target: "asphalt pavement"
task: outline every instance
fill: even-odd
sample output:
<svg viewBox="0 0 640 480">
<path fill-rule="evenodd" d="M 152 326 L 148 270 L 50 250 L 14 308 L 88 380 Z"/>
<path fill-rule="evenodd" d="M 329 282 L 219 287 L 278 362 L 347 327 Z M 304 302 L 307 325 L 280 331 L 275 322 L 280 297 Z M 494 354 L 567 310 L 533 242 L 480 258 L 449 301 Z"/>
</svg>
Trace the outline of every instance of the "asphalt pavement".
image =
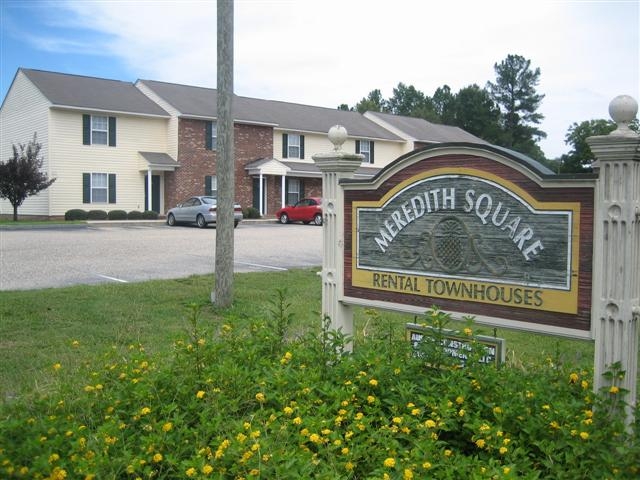
<svg viewBox="0 0 640 480">
<path fill-rule="evenodd" d="M 201 229 L 189 226 L 170 227 L 161 222 L 117 223 L 109 222 L 96 222 L 91 224 L 51 226 L 44 228 L 3 228 L 0 232 L 0 290 L 35 289 L 83 284 L 139 282 L 154 279 L 181 278 L 196 274 L 208 274 L 214 272 L 216 227 Z M 322 262 L 322 228 L 311 225 L 294 224 L 282 225 L 272 221 L 244 221 L 235 229 L 234 268 L 235 272 L 264 271 L 283 271 L 288 269 L 320 266 Z"/>
</svg>

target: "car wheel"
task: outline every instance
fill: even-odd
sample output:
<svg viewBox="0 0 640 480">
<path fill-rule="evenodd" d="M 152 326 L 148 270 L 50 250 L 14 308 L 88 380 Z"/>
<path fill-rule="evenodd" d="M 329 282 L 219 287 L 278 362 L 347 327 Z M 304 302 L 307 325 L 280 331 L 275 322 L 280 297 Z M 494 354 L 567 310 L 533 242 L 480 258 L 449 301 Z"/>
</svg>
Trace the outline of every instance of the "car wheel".
<svg viewBox="0 0 640 480">
<path fill-rule="evenodd" d="M 318 214 L 315 215 L 313 221 L 315 225 L 320 226 L 322 225 L 322 215 L 318 213 Z"/>
<path fill-rule="evenodd" d="M 169 214 L 167 218 L 167 225 L 171 226 L 175 226 L 176 223 L 175 218 L 173 214 Z"/>
<path fill-rule="evenodd" d="M 207 225 L 205 219 L 203 215 L 199 214 L 196 219 L 197 226 L 200 228 L 205 228 Z"/>
<path fill-rule="evenodd" d="M 279 220 L 281 224 L 285 224 L 289 223 L 289 218 L 287 214 L 286 213 L 282 213 L 279 218 Z"/>
</svg>

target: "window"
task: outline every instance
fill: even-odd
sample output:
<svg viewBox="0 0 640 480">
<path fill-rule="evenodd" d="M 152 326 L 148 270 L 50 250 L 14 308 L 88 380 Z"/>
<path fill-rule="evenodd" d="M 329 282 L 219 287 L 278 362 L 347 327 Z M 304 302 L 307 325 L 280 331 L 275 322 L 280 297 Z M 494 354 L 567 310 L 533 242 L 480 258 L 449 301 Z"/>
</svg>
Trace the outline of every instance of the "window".
<svg viewBox="0 0 640 480">
<path fill-rule="evenodd" d="M 304 135 L 292 134 L 282 134 L 283 146 L 283 152 L 282 154 L 283 158 L 291 158 L 304 159 Z"/>
<path fill-rule="evenodd" d="M 213 175 L 207 175 L 209 176 L 205 176 L 205 195 L 217 198 L 217 176 Z"/>
<path fill-rule="evenodd" d="M 83 117 L 83 145 L 107 145 L 112 147 L 116 147 L 116 117 L 99 116 L 84 114 Z"/>
<path fill-rule="evenodd" d="M 99 116 L 91 116 L 91 144 L 96 144 L 107 145 L 108 141 L 108 121 L 107 117 Z"/>
<path fill-rule="evenodd" d="M 205 149 L 210 150 L 217 150 L 217 122 L 211 121 L 206 122 L 205 141 Z"/>
<path fill-rule="evenodd" d="M 287 179 L 286 191 L 287 189 L 286 204 L 289 205 L 295 205 L 299 201 L 302 196 L 302 183 L 300 179 L 292 179 Z"/>
<path fill-rule="evenodd" d="M 367 163 L 374 164 L 374 142 L 367 140 L 356 140 L 356 153 L 364 155 L 363 163 Z"/>
<path fill-rule="evenodd" d="M 98 173 L 83 173 L 83 203 L 116 203 L 116 174 Z"/>
</svg>

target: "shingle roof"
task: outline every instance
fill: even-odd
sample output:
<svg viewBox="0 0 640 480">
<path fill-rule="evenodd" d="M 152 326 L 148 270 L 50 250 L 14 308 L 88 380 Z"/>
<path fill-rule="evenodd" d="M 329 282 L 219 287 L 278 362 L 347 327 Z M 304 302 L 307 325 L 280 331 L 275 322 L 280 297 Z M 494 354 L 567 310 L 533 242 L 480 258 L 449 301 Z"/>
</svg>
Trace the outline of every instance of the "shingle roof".
<svg viewBox="0 0 640 480">
<path fill-rule="evenodd" d="M 167 117 L 168 113 L 147 97 L 131 83 L 122 81 L 28 69 L 20 69 L 53 105 L 61 107 L 67 107 L 114 112 L 122 112 Z"/>
<path fill-rule="evenodd" d="M 174 167 L 179 166 L 178 162 L 174 160 L 171 156 L 166 153 L 160 152 L 144 152 L 140 151 L 139 154 L 151 165 L 157 165 L 170 166 Z"/>
<path fill-rule="evenodd" d="M 463 130 L 458 127 L 432 123 L 423 119 L 378 112 L 367 112 L 366 115 L 376 117 L 408 135 L 417 141 L 429 143 L 434 142 L 440 143 L 447 142 L 467 142 L 487 144 L 489 143 Z"/>
<path fill-rule="evenodd" d="M 350 136 L 395 141 L 402 139 L 356 112 L 276 101 L 237 96 L 233 98 L 233 111 L 234 121 L 265 124 L 286 130 L 325 133 L 334 125 L 339 124 L 346 128 Z M 170 104 L 184 116 L 190 117 L 217 118 L 217 91 L 213 89 L 146 80 L 139 80 Z"/>
</svg>

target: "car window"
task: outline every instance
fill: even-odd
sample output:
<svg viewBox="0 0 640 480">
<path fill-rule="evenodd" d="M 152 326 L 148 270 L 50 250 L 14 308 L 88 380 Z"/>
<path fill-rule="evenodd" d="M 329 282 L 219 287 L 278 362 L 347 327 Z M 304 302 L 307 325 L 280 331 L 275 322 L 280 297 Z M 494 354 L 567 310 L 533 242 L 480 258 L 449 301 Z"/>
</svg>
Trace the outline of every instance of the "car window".
<svg viewBox="0 0 640 480">
<path fill-rule="evenodd" d="M 295 206 L 297 207 L 301 207 L 308 206 L 309 204 L 309 199 L 302 199 L 304 200 L 300 200 Z"/>
<path fill-rule="evenodd" d="M 211 204 L 215 205 L 216 203 L 216 198 L 212 197 L 202 197 L 202 199 L 203 203 L 207 204 Z"/>
</svg>

